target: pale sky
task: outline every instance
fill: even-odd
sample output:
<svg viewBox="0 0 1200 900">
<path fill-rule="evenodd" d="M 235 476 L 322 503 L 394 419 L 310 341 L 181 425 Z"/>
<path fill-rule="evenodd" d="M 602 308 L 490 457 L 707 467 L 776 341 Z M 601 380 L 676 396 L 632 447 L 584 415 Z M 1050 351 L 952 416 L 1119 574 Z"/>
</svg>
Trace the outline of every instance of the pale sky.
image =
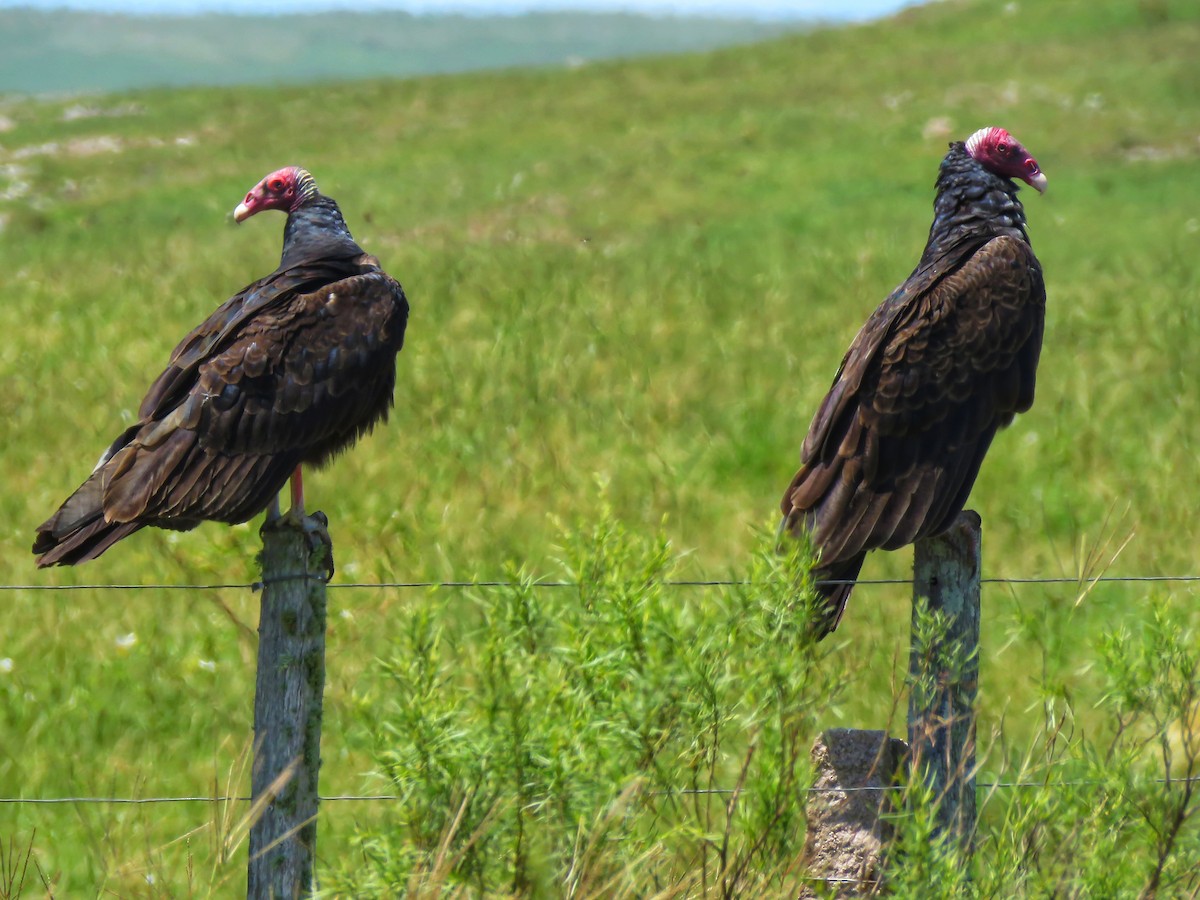
<svg viewBox="0 0 1200 900">
<path fill-rule="evenodd" d="M 413 13 L 511 14 L 534 10 L 567 9 L 594 11 L 622 11 L 664 14 L 736 16 L 741 18 L 859 20 L 887 15 L 921 0 L 0 0 L 0 7 L 20 6 L 47 9 L 67 7 L 78 9 L 153 14 L 192 14 L 200 12 L 290 13 L 318 12 L 334 9 L 375 10 L 401 10 Z"/>
</svg>

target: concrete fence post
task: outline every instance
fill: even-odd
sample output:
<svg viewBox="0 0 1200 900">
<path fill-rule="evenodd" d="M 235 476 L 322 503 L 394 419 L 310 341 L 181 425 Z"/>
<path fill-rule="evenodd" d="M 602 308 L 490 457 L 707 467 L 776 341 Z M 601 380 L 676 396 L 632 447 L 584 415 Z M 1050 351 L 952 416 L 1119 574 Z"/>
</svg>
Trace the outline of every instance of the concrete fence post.
<svg viewBox="0 0 1200 900">
<path fill-rule="evenodd" d="M 810 880 L 800 892 L 800 900 L 814 900 L 818 897 L 853 897 L 875 892 L 880 884 L 885 853 L 892 836 L 892 827 L 883 815 L 893 810 L 891 803 L 897 775 L 908 753 L 904 741 L 890 738 L 885 731 L 832 728 L 820 734 L 814 743 L 811 753 L 815 778 L 806 809 L 807 827 L 803 858 L 805 872 Z"/>
</svg>

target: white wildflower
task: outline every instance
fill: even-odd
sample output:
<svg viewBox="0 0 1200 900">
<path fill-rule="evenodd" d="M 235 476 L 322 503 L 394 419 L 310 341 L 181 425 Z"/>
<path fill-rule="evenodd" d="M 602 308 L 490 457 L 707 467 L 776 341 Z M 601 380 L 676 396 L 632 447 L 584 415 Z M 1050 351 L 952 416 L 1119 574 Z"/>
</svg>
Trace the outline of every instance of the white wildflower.
<svg viewBox="0 0 1200 900">
<path fill-rule="evenodd" d="M 137 644 L 138 640 L 137 636 L 135 632 L 130 632 L 123 635 L 119 635 L 115 638 L 114 643 L 119 650 L 128 651 Z"/>
</svg>

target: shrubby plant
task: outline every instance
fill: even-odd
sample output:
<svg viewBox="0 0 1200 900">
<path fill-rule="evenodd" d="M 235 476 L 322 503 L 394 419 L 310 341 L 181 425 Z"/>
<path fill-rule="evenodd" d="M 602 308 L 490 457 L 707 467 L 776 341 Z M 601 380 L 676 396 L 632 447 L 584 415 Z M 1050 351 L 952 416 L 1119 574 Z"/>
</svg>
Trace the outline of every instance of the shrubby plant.
<svg viewBox="0 0 1200 900">
<path fill-rule="evenodd" d="M 373 736 L 378 767 L 399 797 L 390 823 L 359 832 L 355 865 L 326 874 L 325 891 L 358 896 L 665 897 L 794 897 L 806 886 L 820 896 L 838 886 L 811 882 L 800 865 L 810 742 L 834 717 L 847 649 L 835 655 L 805 639 L 807 555 L 779 556 L 766 538 L 744 577 L 719 586 L 671 584 L 677 558 L 665 537 L 637 537 L 608 514 L 592 526 L 562 532 L 561 577 L 569 586 L 540 585 L 527 571 L 510 570 L 511 587 L 473 590 L 471 616 L 452 617 L 426 605 L 406 611 L 402 639 L 382 665 L 388 687 L 377 704 Z M 1140 630 L 1121 629 L 1102 640 L 1096 654 L 1108 686 L 1090 736 L 1077 731 L 1070 700 L 1046 700 L 1042 728 L 1028 749 L 1007 748 L 1002 726 L 981 750 L 980 824 L 970 856 L 937 829 L 933 796 L 919 783 L 898 786 L 884 892 L 896 897 L 1187 897 L 1200 892 L 1198 689 L 1200 650 L 1183 617 L 1162 601 Z M 1048 699 L 1066 693 L 1046 684 Z"/>
<path fill-rule="evenodd" d="M 466 623 L 412 611 L 402 641 L 384 665 L 390 685 L 376 728 L 377 762 L 401 798 L 393 826 L 359 837 L 365 866 L 328 882 L 332 891 L 420 894 L 429 880 L 476 895 L 601 896 L 693 891 L 733 897 L 799 884 L 792 864 L 802 835 L 809 738 L 837 695 L 838 666 L 804 636 L 811 593 L 803 583 L 804 552 L 781 558 L 765 543 L 744 581 L 715 590 L 669 584 L 677 559 L 665 537 L 640 538 L 606 514 L 595 526 L 563 532 L 561 568 L 571 587 L 542 587 L 526 572 L 512 570 L 513 587 L 474 591 L 475 615 Z"/>
<path fill-rule="evenodd" d="M 1075 711 L 1062 685 L 1044 684 L 1043 725 L 1033 744 L 1016 760 L 985 760 L 996 775 L 981 779 L 980 814 L 973 858 L 967 858 L 958 846 L 936 834 L 930 809 L 934 799 L 914 786 L 897 804 L 906 811 L 894 817 L 897 838 L 888 870 L 887 895 L 916 898 L 961 897 L 1200 897 L 1200 659 L 1200 640 L 1185 616 L 1172 608 L 1164 597 L 1147 601 L 1148 619 L 1137 629 L 1121 628 L 1101 640 L 1094 654 L 1108 688 L 1093 719 L 1094 736 L 1075 731 Z M 991 756 L 1006 753 L 1003 732 L 993 735 Z"/>
</svg>

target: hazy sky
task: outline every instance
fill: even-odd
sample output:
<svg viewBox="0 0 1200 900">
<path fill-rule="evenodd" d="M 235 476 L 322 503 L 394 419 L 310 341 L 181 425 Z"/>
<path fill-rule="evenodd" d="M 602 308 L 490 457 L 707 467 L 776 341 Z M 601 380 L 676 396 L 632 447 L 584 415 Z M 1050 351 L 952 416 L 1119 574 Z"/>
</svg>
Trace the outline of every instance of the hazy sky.
<svg viewBox="0 0 1200 900">
<path fill-rule="evenodd" d="M 595 11 L 632 11 L 661 14 L 733 15 L 748 18 L 815 18 L 853 20 L 882 16 L 914 4 L 919 0 L 0 0 L 0 7 L 72 8 L 105 11 L 178 14 L 202 12 L 311 12 L 333 9 L 377 10 L 388 9 L 420 13 L 436 12 L 485 13 L 518 13 L 536 9 L 577 9 Z"/>
</svg>

